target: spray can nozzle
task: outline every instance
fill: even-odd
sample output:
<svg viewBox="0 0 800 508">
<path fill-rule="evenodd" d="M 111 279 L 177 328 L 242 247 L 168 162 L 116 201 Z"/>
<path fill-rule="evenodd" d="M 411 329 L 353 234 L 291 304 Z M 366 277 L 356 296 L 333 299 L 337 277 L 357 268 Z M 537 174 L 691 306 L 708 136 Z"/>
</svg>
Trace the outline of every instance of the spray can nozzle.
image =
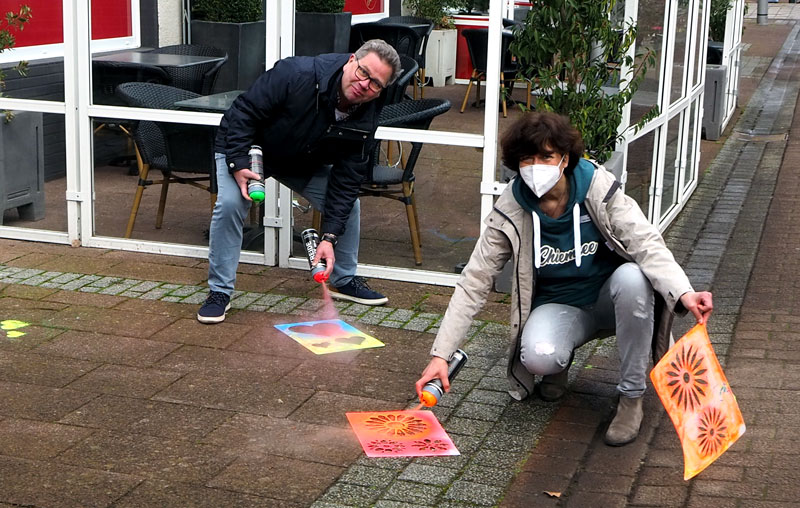
<svg viewBox="0 0 800 508">
<path fill-rule="evenodd" d="M 423 387 L 420 399 L 424 406 L 429 407 L 436 405 L 441 397 L 444 393 L 443 386 L 439 379 L 435 379 L 430 381 Z M 448 379 L 451 384 L 459 371 L 468 360 L 467 354 L 463 350 L 459 349 L 453 353 L 452 357 L 448 363 Z"/>
<path fill-rule="evenodd" d="M 328 280 L 328 276 L 324 275 L 327 267 L 325 261 L 323 260 L 316 264 L 312 264 L 316 255 L 316 249 L 319 242 L 319 236 L 316 230 L 312 228 L 304 230 L 301 234 L 301 238 L 306 250 L 312 277 L 317 283 L 322 283 Z"/>
<path fill-rule="evenodd" d="M 248 183 L 248 194 L 255 204 L 259 204 L 265 201 L 265 196 L 264 174 L 263 165 L 263 153 L 261 147 L 253 144 L 249 152 L 250 160 L 250 170 L 260 176 L 258 179 L 251 179 Z"/>
</svg>

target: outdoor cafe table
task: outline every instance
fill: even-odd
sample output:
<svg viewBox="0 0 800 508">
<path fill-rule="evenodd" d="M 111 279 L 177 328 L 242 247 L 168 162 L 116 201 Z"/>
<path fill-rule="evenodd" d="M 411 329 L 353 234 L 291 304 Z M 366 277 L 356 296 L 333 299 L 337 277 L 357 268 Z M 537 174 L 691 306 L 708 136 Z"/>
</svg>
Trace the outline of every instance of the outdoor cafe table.
<svg viewBox="0 0 800 508">
<path fill-rule="evenodd" d="M 207 112 L 218 112 L 223 113 L 227 111 L 233 102 L 243 91 L 239 90 L 231 90 L 233 91 L 222 92 L 206 96 L 202 96 L 190 99 L 186 99 L 175 102 L 175 106 L 184 110 L 191 110 Z"/>
<path fill-rule="evenodd" d="M 188 55 L 168 54 L 152 52 L 145 52 L 128 50 L 94 57 L 93 59 L 97 61 L 105 61 L 157 66 L 160 67 L 186 67 L 208 63 L 222 61 L 225 57 L 215 56 L 200 56 Z"/>
</svg>

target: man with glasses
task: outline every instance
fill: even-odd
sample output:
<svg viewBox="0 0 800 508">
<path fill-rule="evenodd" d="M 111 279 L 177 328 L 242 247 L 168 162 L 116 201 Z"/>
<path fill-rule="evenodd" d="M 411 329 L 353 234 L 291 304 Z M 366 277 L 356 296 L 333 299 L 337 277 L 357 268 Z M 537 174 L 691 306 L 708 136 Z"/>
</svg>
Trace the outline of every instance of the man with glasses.
<svg viewBox="0 0 800 508">
<path fill-rule="evenodd" d="M 218 195 L 211 220 L 209 254 L 209 295 L 197 315 L 198 322 L 209 324 L 223 322 L 230 306 L 241 249 L 244 223 L 252 203 L 247 191 L 247 182 L 258 177 L 250 168 L 249 151 L 252 145 L 259 145 L 263 152 L 265 177 L 272 177 L 306 198 L 323 216 L 317 258 L 326 261 L 333 297 L 368 305 L 381 305 L 389 301 L 385 296 L 371 289 L 362 278 L 355 276 L 360 232 L 360 205 L 357 198 L 360 186 L 367 173 L 380 107 L 374 100 L 396 79 L 401 69 L 400 59 L 395 50 L 382 40 L 369 40 L 353 54 L 327 54 L 314 57 L 293 57 L 284 59 L 260 76 L 248 90 L 237 98 L 221 121 L 215 144 L 218 185 Z"/>
</svg>

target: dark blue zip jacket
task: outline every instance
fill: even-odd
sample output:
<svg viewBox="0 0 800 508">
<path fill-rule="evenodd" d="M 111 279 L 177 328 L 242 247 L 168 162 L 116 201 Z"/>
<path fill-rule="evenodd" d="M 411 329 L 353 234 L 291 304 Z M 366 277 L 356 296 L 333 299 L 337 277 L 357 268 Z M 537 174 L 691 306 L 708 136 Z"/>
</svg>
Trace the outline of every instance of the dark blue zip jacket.
<svg viewBox="0 0 800 508">
<path fill-rule="evenodd" d="M 233 172 L 250 166 L 248 152 L 252 144 L 261 145 L 264 155 L 265 175 L 305 183 L 322 164 L 333 164 L 327 191 L 322 231 L 340 235 L 344 230 L 347 218 L 357 197 L 359 188 L 367 173 L 370 152 L 374 146 L 374 138 L 379 112 L 378 99 L 359 106 L 346 121 L 335 122 L 335 107 L 342 76 L 342 69 L 351 54 L 325 54 L 314 57 L 294 57 L 281 60 L 271 69 L 261 75 L 248 90 L 236 99 L 221 121 L 216 140 L 216 151 L 225 154 L 229 170 Z"/>
</svg>

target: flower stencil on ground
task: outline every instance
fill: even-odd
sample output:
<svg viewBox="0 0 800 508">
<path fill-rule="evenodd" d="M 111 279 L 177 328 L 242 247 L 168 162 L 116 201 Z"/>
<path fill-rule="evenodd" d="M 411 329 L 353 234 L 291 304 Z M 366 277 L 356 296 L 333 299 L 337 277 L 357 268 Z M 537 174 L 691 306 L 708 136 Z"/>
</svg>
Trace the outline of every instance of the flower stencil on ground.
<svg viewBox="0 0 800 508">
<path fill-rule="evenodd" d="M 396 454 L 404 449 L 406 446 L 399 442 L 394 440 L 384 439 L 379 439 L 371 442 L 367 445 L 368 448 L 376 452 L 390 454 Z"/>
<path fill-rule="evenodd" d="M 423 432 L 428 427 L 421 419 L 405 415 L 386 414 L 373 417 L 367 420 L 365 426 L 380 433 L 399 436 L 411 436 Z"/>
<path fill-rule="evenodd" d="M 448 449 L 449 444 L 441 440 L 437 439 L 425 439 L 421 440 L 415 441 L 411 445 L 422 451 L 439 451 Z"/>
<path fill-rule="evenodd" d="M 418 410 L 414 411 L 347 412 L 346 416 L 362 447 L 368 457 L 384 457 L 391 456 L 398 457 L 459 455 L 459 452 L 435 416 L 431 411 Z"/>
</svg>

